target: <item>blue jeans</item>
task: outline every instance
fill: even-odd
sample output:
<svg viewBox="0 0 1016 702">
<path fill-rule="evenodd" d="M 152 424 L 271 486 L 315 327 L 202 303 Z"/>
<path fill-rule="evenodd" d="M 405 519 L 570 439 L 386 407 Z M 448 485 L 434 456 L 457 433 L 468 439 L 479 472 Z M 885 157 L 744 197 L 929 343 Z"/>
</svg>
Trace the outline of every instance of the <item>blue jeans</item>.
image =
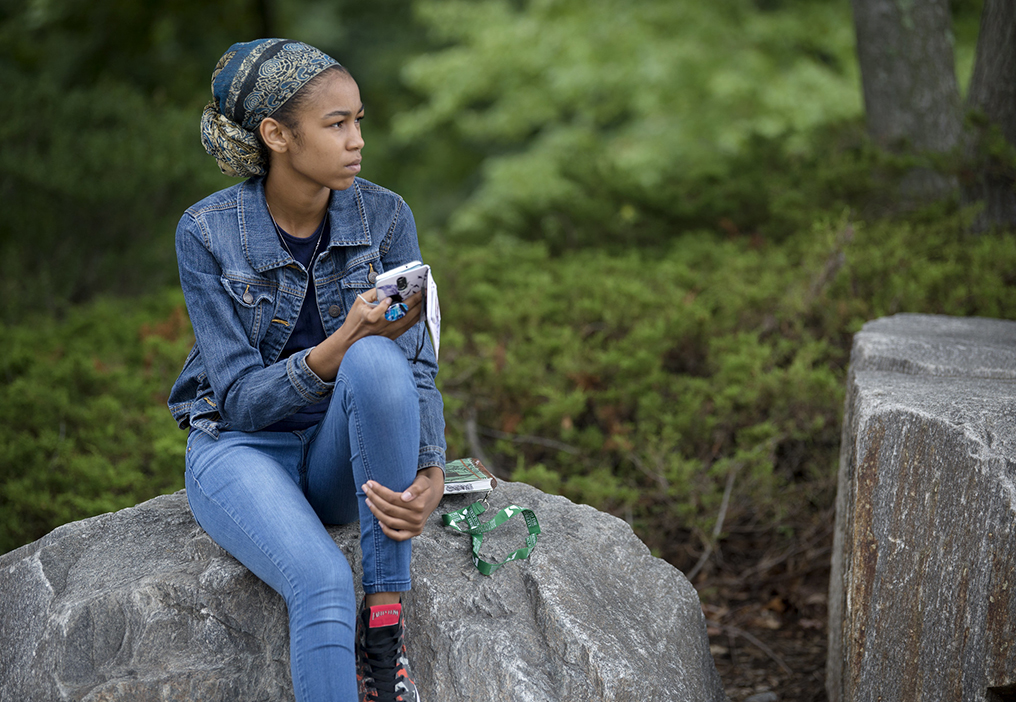
<svg viewBox="0 0 1016 702">
<path fill-rule="evenodd" d="M 369 478 L 398 492 L 410 486 L 417 474 L 420 423 L 419 398 L 411 370 L 402 350 L 390 339 L 374 336 L 356 341 L 342 360 L 327 414 L 317 426 L 297 432 L 222 432 L 216 440 L 200 430 L 190 432 L 186 460 L 186 493 L 195 519 L 213 540 L 284 597 L 289 614 L 291 673 L 297 702 L 354 702 L 357 698 L 354 650 L 356 603 L 350 565 L 323 526 L 360 520 L 363 568 L 362 585 L 366 593 L 410 590 L 411 541 L 396 542 L 385 536 L 366 504 L 362 486 Z"/>
</svg>

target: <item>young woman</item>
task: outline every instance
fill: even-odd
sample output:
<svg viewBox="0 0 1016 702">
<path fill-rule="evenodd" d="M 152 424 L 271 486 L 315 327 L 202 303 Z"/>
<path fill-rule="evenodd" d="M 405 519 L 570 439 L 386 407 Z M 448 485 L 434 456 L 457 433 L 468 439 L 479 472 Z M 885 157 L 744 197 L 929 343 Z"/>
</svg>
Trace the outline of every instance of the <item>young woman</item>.
<svg viewBox="0 0 1016 702">
<path fill-rule="evenodd" d="M 406 660 L 400 593 L 410 589 L 410 544 L 442 497 L 445 443 L 442 399 L 435 387 L 436 360 L 420 318 L 420 294 L 399 305 L 375 298 L 376 275 L 420 257 L 413 216 L 400 196 L 357 177 L 361 167 L 363 107 L 356 82 L 334 59 L 303 43 L 273 38 L 232 45 L 211 75 L 213 99 L 201 117 L 202 142 L 226 174 L 248 178 L 191 206 L 179 221 L 176 243 L 180 275 L 196 342 L 171 393 L 169 407 L 182 428 L 187 426 L 186 485 L 193 516 L 214 540 L 284 597 L 289 613 L 291 672 L 297 701 L 419 700 Z M 360 521 L 364 599 L 358 613 L 351 568 L 323 524 Z"/>
</svg>

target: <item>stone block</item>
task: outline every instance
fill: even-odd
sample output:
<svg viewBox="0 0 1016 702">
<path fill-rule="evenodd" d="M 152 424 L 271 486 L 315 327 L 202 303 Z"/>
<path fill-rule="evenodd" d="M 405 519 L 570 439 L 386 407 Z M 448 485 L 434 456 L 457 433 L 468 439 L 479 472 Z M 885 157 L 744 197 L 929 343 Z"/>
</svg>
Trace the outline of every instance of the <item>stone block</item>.
<svg viewBox="0 0 1016 702">
<path fill-rule="evenodd" d="M 836 526 L 830 590 L 830 622 L 827 690 L 831 702 L 891 700 L 1007 702 L 1016 682 L 1016 414 L 1016 323 L 997 320 L 951 318 L 925 315 L 900 315 L 867 323 L 855 337 L 848 380 L 838 485 Z"/>
</svg>

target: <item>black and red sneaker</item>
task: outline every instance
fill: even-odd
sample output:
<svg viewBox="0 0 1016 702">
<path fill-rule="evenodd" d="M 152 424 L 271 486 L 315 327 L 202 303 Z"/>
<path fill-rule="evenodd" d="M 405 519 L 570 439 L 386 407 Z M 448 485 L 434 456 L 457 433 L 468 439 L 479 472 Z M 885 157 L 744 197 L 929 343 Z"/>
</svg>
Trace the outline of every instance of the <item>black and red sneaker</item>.
<svg viewBox="0 0 1016 702">
<path fill-rule="evenodd" d="M 401 604 L 362 606 L 357 621 L 356 644 L 356 654 L 358 689 L 361 702 L 420 702 L 418 691 L 411 677 L 404 639 L 404 620 Z"/>
</svg>

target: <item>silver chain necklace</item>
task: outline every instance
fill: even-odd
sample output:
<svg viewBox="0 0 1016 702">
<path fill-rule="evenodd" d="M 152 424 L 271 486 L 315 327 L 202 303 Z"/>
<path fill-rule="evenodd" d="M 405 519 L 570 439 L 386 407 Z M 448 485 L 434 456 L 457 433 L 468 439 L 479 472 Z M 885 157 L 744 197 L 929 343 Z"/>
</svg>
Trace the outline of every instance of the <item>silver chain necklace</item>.
<svg viewBox="0 0 1016 702">
<path fill-rule="evenodd" d="M 279 239 L 286 251 L 294 261 L 297 261 L 285 239 L 284 233 L 276 221 L 269 205 L 266 199 L 266 205 Z M 327 210 L 325 216 L 318 228 L 316 241 L 314 250 L 310 259 L 310 264 L 309 268 L 312 269 L 318 252 L 323 235 L 324 223 L 328 216 Z"/>
</svg>

